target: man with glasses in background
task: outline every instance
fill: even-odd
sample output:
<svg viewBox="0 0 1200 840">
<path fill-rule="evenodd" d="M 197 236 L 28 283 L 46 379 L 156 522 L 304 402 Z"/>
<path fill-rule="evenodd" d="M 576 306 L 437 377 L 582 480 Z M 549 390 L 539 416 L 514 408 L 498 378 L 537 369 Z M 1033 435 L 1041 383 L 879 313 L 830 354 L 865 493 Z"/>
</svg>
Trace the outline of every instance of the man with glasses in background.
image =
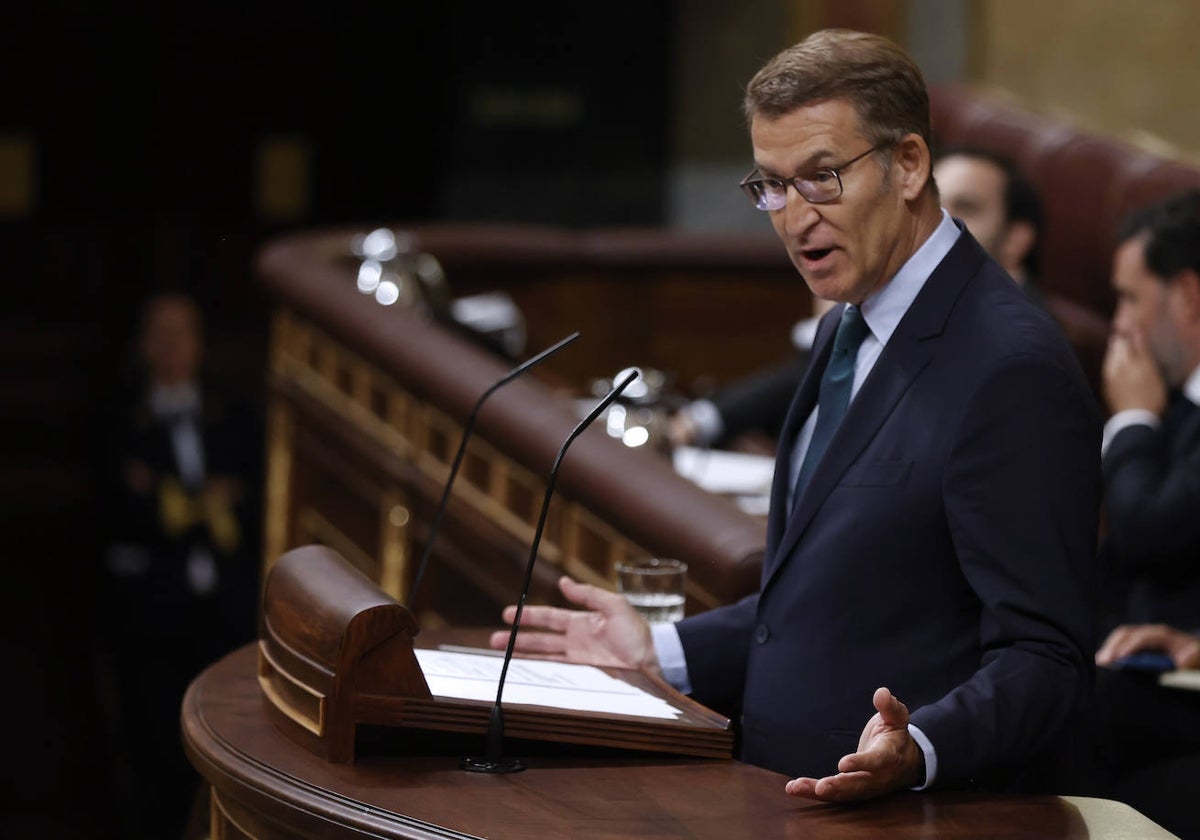
<svg viewBox="0 0 1200 840">
<path fill-rule="evenodd" d="M 961 225 L 941 209 L 931 171 L 928 94 L 920 71 L 903 51 L 881 36 L 827 29 L 778 54 L 749 82 L 745 99 L 756 166 L 740 186 L 769 219 L 814 296 L 840 302 L 818 326 L 811 365 L 783 428 L 776 464 L 760 590 L 754 596 L 651 630 L 617 594 L 563 577 L 561 591 L 581 610 L 526 606 L 516 648 L 584 662 L 652 668 L 698 701 L 739 719 L 741 759 L 788 775 L 791 795 L 833 801 L 865 799 L 903 788 L 947 787 L 1084 792 L 1081 732 L 1092 679 L 1094 559 L 1100 497 L 1099 450 L 1101 420 L 1078 362 L 1058 329 Z"/>
</svg>

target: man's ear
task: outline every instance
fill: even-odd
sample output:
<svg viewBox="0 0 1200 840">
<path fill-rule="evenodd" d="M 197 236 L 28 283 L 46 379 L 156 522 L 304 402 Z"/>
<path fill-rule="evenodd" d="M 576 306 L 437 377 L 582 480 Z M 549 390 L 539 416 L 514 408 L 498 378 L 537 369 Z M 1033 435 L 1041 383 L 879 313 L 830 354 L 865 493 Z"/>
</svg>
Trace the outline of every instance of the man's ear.
<svg viewBox="0 0 1200 840">
<path fill-rule="evenodd" d="M 1006 226 L 1006 230 L 999 245 L 999 260 L 1006 269 L 1019 269 L 1027 256 L 1034 247 L 1037 237 L 1037 231 L 1031 222 L 1023 220 L 1010 222 Z"/>
<path fill-rule="evenodd" d="M 929 148 L 921 136 L 913 132 L 904 136 L 896 145 L 893 160 L 899 165 L 901 173 L 899 179 L 902 195 L 906 201 L 912 201 L 918 198 L 931 179 L 931 156 Z"/>
</svg>

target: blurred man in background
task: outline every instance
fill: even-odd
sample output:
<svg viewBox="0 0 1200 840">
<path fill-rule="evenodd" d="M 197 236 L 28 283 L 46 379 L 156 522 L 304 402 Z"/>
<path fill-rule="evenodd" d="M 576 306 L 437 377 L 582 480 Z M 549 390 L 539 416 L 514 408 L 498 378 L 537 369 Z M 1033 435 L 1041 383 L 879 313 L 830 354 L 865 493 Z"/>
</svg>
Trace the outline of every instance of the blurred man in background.
<svg viewBox="0 0 1200 840">
<path fill-rule="evenodd" d="M 1111 576 L 1106 627 L 1127 623 L 1165 623 L 1200 630 L 1200 449 L 1200 191 L 1190 190 L 1133 213 L 1121 227 L 1113 265 L 1113 283 L 1117 297 L 1111 339 L 1103 365 L 1104 391 L 1111 415 L 1104 429 L 1103 456 L 1107 532 L 1102 554 Z"/>
<path fill-rule="evenodd" d="M 138 368 L 126 391 L 116 397 L 105 446 L 104 524 L 106 537 L 100 612 L 102 617 L 101 686 L 111 725 L 117 790 L 126 819 L 126 837 L 169 838 L 180 837 L 199 788 L 199 777 L 183 755 L 178 723 L 184 691 L 192 678 L 216 659 L 255 638 L 260 534 L 263 437 L 259 417 L 234 391 L 215 382 L 203 369 L 205 338 L 200 308 L 191 297 L 170 291 L 153 296 L 144 305 L 137 338 Z"/>
<path fill-rule="evenodd" d="M 1037 257 L 1042 225 L 1041 201 L 1032 185 L 1011 160 L 1000 154 L 982 148 L 965 146 L 945 148 L 938 157 L 933 170 L 943 207 L 955 218 L 959 219 L 992 257 L 1036 300 L 1041 300 L 1037 280 Z"/>
</svg>

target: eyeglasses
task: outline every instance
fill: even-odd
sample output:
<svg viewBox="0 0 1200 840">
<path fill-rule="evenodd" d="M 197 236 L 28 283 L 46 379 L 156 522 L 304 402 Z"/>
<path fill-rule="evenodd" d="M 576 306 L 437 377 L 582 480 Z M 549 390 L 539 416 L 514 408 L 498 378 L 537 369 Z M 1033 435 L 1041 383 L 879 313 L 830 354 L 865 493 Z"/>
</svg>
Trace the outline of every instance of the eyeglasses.
<svg viewBox="0 0 1200 840">
<path fill-rule="evenodd" d="M 855 157 L 838 166 L 820 168 L 806 175 L 787 178 L 763 177 L 757 168 L 747 175 L 739 185 L 759 211 L 772 211 L 784 208 L 787 203 L 787 187 L 790 183 L 808 203 L 821 204 L 833 201 L 843 194 L 843 186 L 840 173 L 856 162 L 883 147 L 879 145 L 872 147 Z"/>
</svg>

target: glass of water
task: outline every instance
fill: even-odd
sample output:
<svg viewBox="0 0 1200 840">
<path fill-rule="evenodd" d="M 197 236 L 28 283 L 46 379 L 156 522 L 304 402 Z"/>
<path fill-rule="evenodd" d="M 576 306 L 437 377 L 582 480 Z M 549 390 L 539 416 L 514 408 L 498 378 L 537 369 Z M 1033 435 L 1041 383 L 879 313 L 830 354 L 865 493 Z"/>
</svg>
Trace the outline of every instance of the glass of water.
<svg viewBox="0 0 1200 840">
<path fill-rule="evenodd" d="M 687 563 L 676 559 L 651 558 L 644 560 L 618 562 L 616 567 L 617 589 L 626 599 L 649 623 L 670 623 L 683 619 L 685 611 L 685 591 Z"/>
</svg>

